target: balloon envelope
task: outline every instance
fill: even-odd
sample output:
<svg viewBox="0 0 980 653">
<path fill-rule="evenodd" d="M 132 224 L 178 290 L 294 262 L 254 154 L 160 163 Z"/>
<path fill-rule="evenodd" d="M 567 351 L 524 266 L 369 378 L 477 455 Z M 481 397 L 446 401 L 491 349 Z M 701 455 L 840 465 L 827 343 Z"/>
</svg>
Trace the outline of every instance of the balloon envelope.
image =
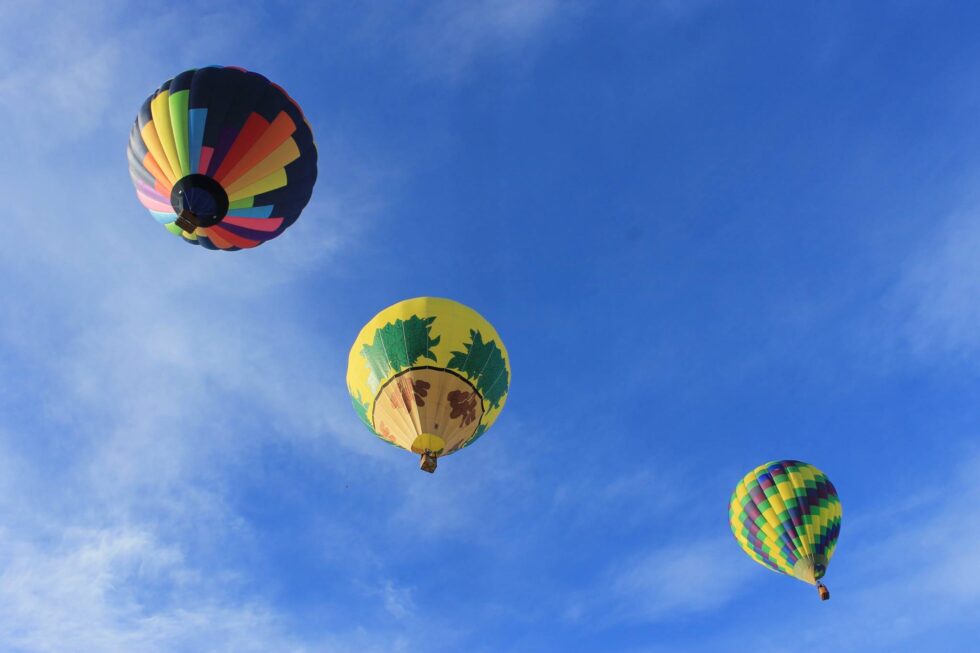
<svg viewBox="0 0 980 653">
<path fill-rule="evenodd" d="M 317 174 L 317 153 L 310 128 L 298 106 L 282 89 L 259 74 L 232 67 L 210 67 L 186 71 L 166 82 L 145 101 L 132 128 L 128 148 L 129 169 L 140 201 L 157 221 L 187 242 L 211 249 L 234 250 L 254 247 L 283 233 L 298 217 L 309 200 Z"/>
<path fill-rule="evenodd" d="M 816 585 L 824 575 L 835 548 L 840 530 L 842 510 L 836 490 L 825 474 L 811 465 L 795 460 L 771 461 L 750 471 L 737 485 L 732 495 L 729 509 L 730 525 L 735 538 L 748 555 L 768 568 Z"/>
<path fill-rule="evenodd" d="M 381 311 L 360 331 L 350 352 L 347 379 L 348 388 L 356 413 L 374 434 L 394 445 L 421 454 L 429 451 L 435 456 L 445 456 L 464 448 L 480 437 L 496 420 L 505 403 L 510 381 L 510 370 L 508 354 L 496 330 L 480 315 L 468 307 L 447 299 L 421 297 L 400 302 Z"/>
</svg>

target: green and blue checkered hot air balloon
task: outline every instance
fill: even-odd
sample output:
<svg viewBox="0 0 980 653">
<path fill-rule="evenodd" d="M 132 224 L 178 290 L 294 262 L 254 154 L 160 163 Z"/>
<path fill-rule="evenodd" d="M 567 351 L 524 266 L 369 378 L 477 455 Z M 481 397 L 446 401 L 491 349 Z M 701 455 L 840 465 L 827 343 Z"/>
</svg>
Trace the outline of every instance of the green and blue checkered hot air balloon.
<svg viewBox="0 0 980 653">
<path fill-rule="evenodd" d="M 737 485 L 732 495 L 729 510 L 730 526 L 737 541 L 750 557 L 768 568 L 817 586 L 821 599 L 829 599 L 829 591 L 821 582 L 837 543 L 841 525 L 842 509 L 836 490 L 826 475 L 812 465 L 794 460 L 771 461 L 750 471 Z"/>
</svg>

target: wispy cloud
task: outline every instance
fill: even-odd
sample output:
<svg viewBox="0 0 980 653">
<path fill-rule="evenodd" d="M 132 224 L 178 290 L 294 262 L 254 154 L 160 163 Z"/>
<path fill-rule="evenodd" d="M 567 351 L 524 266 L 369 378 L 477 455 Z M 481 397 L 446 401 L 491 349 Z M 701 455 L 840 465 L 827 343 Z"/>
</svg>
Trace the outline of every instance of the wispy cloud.
<svg viewBox="0 0 980 653">
<path fill-rule="evenodd" d="M 623 618 L 653 621 L 680 614 L 710 610 L 725 604 L 736 592 L 751 570 L 745 565 L 732 564 L 732 543 L 728 537 L 673 545 L 655 550 L 632 561 L 614 572 L 611 587 L 620 600 L 618 612 Z"/>
<path fill-rule="evenodd" d="M 371 439 L 357 422 L 342 390 L 347 341 L 333 338 L 330 287 L 318 288 L 317 311 L 310 310 L 308 281 L 342 264 L 355 248 L 356 224 L 369 223 L 386 201 L 372 185 L 370 166 L 350 165 L 336 147 L 321 147 L 323 175 L 311 206 L 286 236 L 255 251 L 226 256 L 185 246 L 155 225 L 131 195 L 122 150 L 134 111 L 150 88 L 183 67 L 224 60 L 229 44 L 258 42 L 266 29 L 263 4 L 198 3 L 194 26 L 182 23 L 184 6 L 138 17 L 125 2 L 97 1 L 83 5 L 22 3 L 6 7 L 0 34 L 0 143 L 10 153 L 0 185 L 13 231 L 0 258 L 6 291 L 0 311 L 0 369 L 10 380 L 0 391 L 0 644 L 13 651 L 366 651 L 434 650 L 428 630 L 438 630 L 443 650 L 454 650 L 451 629 L 473 617 L 472 639 L 486 626 L 472 615 L 507 614 L 507 624 L 549 619 L 565 606 L 573 631 L 587 624 L 656 624 L 719 615 L 754 580 L 791 584 L 746 559 L 728 535 L 692 529 L 641 544 L 618 542 L 614 552 L 628 555 L 599 569 L 569 606 L 565 597 L 590 555 L 609 559 L 595 540 L 639 531 L 644 519 L 667 526 L 692 495 L 671 476 L 647 470 L 608 474 L 565 466 L 571 456 L 537 465 L 527 460 L 580 446 L 563 432 L 516 436 L 515 407 L 475 453 L 447 459 L 434 479 L 416 471 L 410 457 Z M 893 512 L 857 534 L 860 515 L 849 516 L 834 570 L 834 601 L 849 613 L 827 627 L 800 620 L 773 629 L 797 627 L 792 640 L 862 651 L 851 634 L 875 626 L 863 643 L 884 650 L 952 623 L 968 628 L 979 604 L 980 522 L 964 507 L 980 501 L 975 462 L 954 476 L 930 479 L 950 490 L 881 501 Z M 264 469 L 269 450 L 289 451 L 329 479 L 346 472 L 328 451 L 359 458 L 358 483 L 375 486 L 364 518 L 334 513 L 366 507 L 342 502 L 291 517 L 314 522 L 297 535 L 314 538 L 325 573 L 359 608 L 328 606 L 335 627 L 298 628 L 295 607 L 243 564 L 262 535 L 236 503 L 238 491 Z M 418 3 L 391 13 L 375 37 L 403 56 L 406 70 L 457 83 L 491 59 L 520 65 L 582 15 L 580 2 L 481 0 L 471 3 Z M 980 233 L 970 212 L 951 220 L 909 268 L 899 291 L 908 311 L 906 336 L 918 351 L 972 356 L 980 351 L 976 252 Z M 449 626 L 412 625 L 430 613 L 431 589 L 402 571 L 427 555 L 410 550 L 427 546 L 440 554 L 463 541 L 479 572 L 489 593 L 455 609 Z M 248 66 L 283 55 L 283 44 L 248 49 Z M 454 584 L 457 567 L 437 563 L 441 593 Z M 733 630 L 731 641 L 759 642 L 758 633 Z M 165 37 L 179 29 L 190 29 L 179 49 Z M 540 578 L 519 577 L 530 564 L 543 561 Z M 664 2 L 658 8 L 681 14 L 692 4 Z M 548 452 L 534 451 L 535 439 L 553 441 Z M 582 546 L 577 558 L 558 548 Z"/>
<path fill-rule="evenodd" d="M 478 65 L 489 60 L 503 59 L 513 66 L 523 65 L 541 46 L 551 42 L 562 26 L 581 17 L 586 0 L 559 2 L 555 0 L 473 0 L 462 2 L 436 0 L 429 2 L 414 1 L 405 3 L 371 2 L 359 4 L 358 11 L 342 14 L 344 29 L 336 29 L 336 38 L 351 41 L 353 46 L 389 60 L 391 65 L 417 77 L 451 83 L 462 81 Z M 308 24 L 336 23 L 336 17 L 321 3 L 312 3 L 304 8 Z"/>
<path fill-rule="evenodd" d="M 416 607 L 412 597 L 412 593 L 410 589 L 401 587 L 389 580 L 384 582 L 379 591 L 381 597 L 386 611 L 397 619 L 402 620 L 412 617 L 416 611 Z"/>
<path fill-rule="evenodd" d="M 154 224 L 135 200 L 125 173 L 124 140 L 146 84 L 133 70 L 173 68 L 153 77 L 156 84 L 186 65 L 156 57 L 166 44 L 145 42 L 138 18 L 125 25 L 126 4 L 95 2 L 40 20 L 41 5 L 25 4 L 11 10 L 3 31 L 0 113 L 13 127 L 2 137 L 9 150 L 29 153 L 5 174 L 0 188 L 18 199 L 7 213 L 18 226 L 17 247 L 8 239 L 0 267 L 11 292 L 0 311 L 0 343 L 6 355 L 31 372 L 26 400 L 17 393 L 1 396 L 5 406 L 23 405 L 25 410 L 6 410 L 0 434 L 0 450 L 4 451 L 0 579 L 0 639 L 6 651 L 199 651 L 406 650 L 400 635 L 361 633 L 355 625 L 329 636 L 294 637 L 262 588 L 249 587 L 233 565 L 214 552 L 248 545 L 251 528 L 229 503 L 231 478 L 261 459 L 262 446 L 288 441 L 314 455 L 322 438 L 350 452 L 380 456 L 360 430 L 331 372 L 342 368 L 346 343 L 325 343 L 292 288 L 294 281 L 339 260 L 352 233 L 336 226 L 351 214 L 369 220 L 380 200 L 357 190 L 363 180 L 349 179 L 342 193 L 320 190 L 293 231 L 268 247 L 235 256 L 185 246 Z M 249 25 L 213 6 L 202 20 L 222 23 L 221 38 L 247 37 Z M 391 611 L 409 611 L 412 595 L 395 585 L 378 598 Z M 104 162 L 102 137 L 112 137 L 118 156 Z M 182 54 L 209 59 L 210 43 Z M 180 16 L 176 13 L 158 16 L 157 28 Z M 36 58 L 18 46 L 25 42 L 39 48 Z"/>
<path fill-rule="evenodd" d="M 456 78 L 485 55 L 515 55 L 533 46 L 536 39 L 540 38 L 545 30 L 563 17 L 569 17 L 577 11 L 574 4 L 560 3 L 555 0 L 479 0 L 467 3 L 441 2 L 428 4 L 410 38 L 412 50 L 428 70 Z"/>
<path fill-rule="evenodd" d="M 897 291 L 896 304 L 903 307 L 908 317 L 905 334 L 914 351 L 922 355 L 943 354 L 972 358 L 980 353 L 980 261 L 976 254 L 980 249 L 980 210 L 974 207 L 957 213 L 943 222 L 932 237 L 925 239 L 921 249 L 910 261 Z"/>
<path fill-rule="evenodd" d="M 566 616 L 574 621 L 587 621 L 601 626 L 624 622 L 649 623 L 710 611 L 724 605 L 736 595 L 753 570 L 736 559 L 733 550 L 735 543 L 729 538 L 719 537 L 676 542 L 656 547 L 614 565 L 606 572 L 589 598 L 575 602 L 566 610 Z"/>
<path fill-rule="evenodd" d="M 945 475 L 919 479 L 926 502 L 909 502 L 906 512 L 888 519 L 876 533 L 865 533 L 861 539 L 848 541 L 845 528 L 832 572 L 845 572 L 849 578 L 836 573 L 837 592 L 832 600 L 845 611 L 835 613 L 833 619 L 808 622 L 805 630 L 796 623 L 788 623 L 800 645 L 828 646 L 841 651 L 874 651 L 911 650 L 919 640 L 924 645 L 939 645 L 944 630 L 975 626 L 975 616 L 980 606 L 980 517 L 968 507 L 980 502 L 980 457 L 975 452 L 961 451 L 958 465 L 952 465 Z M 942 486 L 943 492 L 937 497 L 930 486 Z"/>
<path fill-rule="evenodd" d="M 354 626 L 328 634 L 297 636 L 289 624 L 269 602 L 254 594 L 240 575 L 195 566 L 180 548 L 163 543 L 146 531 L 130 528 L 103 530 L 60 529 L 54 541 L 30 544 L 0 534 L 0 552 L 8 562 L 0 576 L 0 599 L 5 604 L 0 616 L 0 640 L 5 650 L 46 653 L 80 650 L 102 653 L 175 653 L 265 651 L 334 653 L 408 651 L 419 650 L 406 638 L 380 628 L 372 633 Z M 405 598 L 393 589 L 384 599 L 391 610 L 403 610 Z"/>
<path fill-rule="evenodd" d="M 882 495 L 881 501 L 848 516 L 828 579 L 833 596 L 829 604 L 820 604 L 811 592 L 791 591 L 793 601 L 808 601 L 795 610 L 784 610 L 777 604 L 782 591 L 799 590 L 797 581 L 775 575 L 745 558 L 732 538 L 720 537 L 667 543 L 610 566 L 595 582 L 591 591 L 574 599 L 565 610 L 567 620 L 603 628 L 625 623 L 652 624 L 674 623 L 698 615 L 713 615 L 715 628 L 691 634 L 685 640 L 685 650 L 753 649 L 778 647 L 780 642 L 794 642 L 794 646 L 828 646 L 840 651 L 888 651 L 940 642 L 945 631 L 955 638 L 974 623 L 980 598 L 980 518 L 968 508 L 980 500 L 980 455 L 968 448 L 953 458 L 961 461 L 942 476 L 922 478 L 905 493 Z M 760 629 L 757 611 L 780 615 Z M 742 599 L 752 596 L 751 609 Z M 737 602 L 737 609 L 727 612 Z"/>
<path fill-rule="evenodd" d="M 282 650 L 298 650 L 276 628 L 274 618 L 267 608 L 244 601 L 227 602 L 228 591 L 236 586 L 231 578 L 217 581 L 228 586 L 217 595 L 213 576 L 207 579 L 187 567 L 179 549 L 163 545 L 146 532 L 131 529 L 95 530 L 70 529 L 59 532 L 55 541 L 42 545 L 0 538 L 6 563 L 0 581 L 0 593 L 5 607 L 0 616 L 0 639 L 8 650 L 56 652 L 71 647 L 89 651 L 111 651 L 268 650 L 269 645 Z"/>
<path fill-rule="evenodd" d="M 594 528 L 598 525 L 613 525 L 620 528 L 663 518 L 679 506 L 691 490 L 689 481 L 676 469 L 617 470 L 614 465 L 601 467 L 571 481 L 562 482 L 555 487 L 553 506 L 568 528 Z"/>
<path fill-rule="evenodd" d="M 82 4 L 61 1 L 46 3 L 16 1 L 5 5 L 0 30 L 0 59 L 0 112 L 7 124 L 0 139 L 17 139 L 30 146 L 18 149 L 20 162 L 81 142 L 93 132 L 117 124 L 121 116 L 126 126 L 136 110 L 119 100 L 128 97 L 139 103 L 152 88 L 145 88 L 146 83 L 158 84 L 178 71 L 220 58 L 236 36 L 255 29 L 261 3 L 244 3 L 213 2 L 194 8 L 175 6 L 152 12 L 139 12 L 128 3 L 117 0 L 95 0 Z M 127 131 L 117 140 L 124 149 Z"/>
<path fill-rule="evenodd" d="M 0 112 L 9 122 L 4 137 L 27 136 L 37 146 L 27 154 L 63 145 L 65 139 L 75 139 L 91 130 L 113 101 L 110 89 L 115 83 L 113 72 L 117 70 L 123 45 L 118 39 L 99 39 L 96 32 L 111 15 L 105 3 L 95 2 L 82 5 L 64 5 L 54 12 L 38 3 L 16 3 L 5 8 L 0 52 L 8 65 L 0 73 Z M 29 33 L 32 38 L 22 38 Z"/>
</svg>

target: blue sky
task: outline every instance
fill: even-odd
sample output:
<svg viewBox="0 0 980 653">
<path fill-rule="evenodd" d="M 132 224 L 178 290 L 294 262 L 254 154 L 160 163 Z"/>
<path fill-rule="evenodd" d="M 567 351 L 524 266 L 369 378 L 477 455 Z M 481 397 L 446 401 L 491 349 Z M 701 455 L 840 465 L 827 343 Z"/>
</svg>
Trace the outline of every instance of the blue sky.
<svg viewBox="0 0 980 653">
<path fill-rule="evenodd" d="M 452 652 L 788 650 L 820 645 L 840 651 L 973 650 L 980 635 L 980 448 L 980 194 L 980 42 L 975 37 L 980 11 L 963 2 L 870 3 L 449 1 L 390 3 L 249 2 L 168 3 L 151 9 L 97 0 L 84 3 L 6 3 L 0 13 L 0 182 L 9 225 L 1 257 L 0 374 L 0 652 Z M 319 144 L 320 175 L 312 202 L 287 234 L 256 250 L 227 255 L 186 246 L 157 225 L 135 199 L 123 154 L 131 122 L 146 94 L 183 69 L 215 62 L 258 70 L 283 86 L 303 105 Z M 442 462 L 435 476 L 362 429 L 343 387 L 347 352 L 362 323 L 391 302 L 425 293 L 469 303 L 495 324 L 511 353 L 514 383 L 502 418 L 479 444 Z M 797 458 L 816 464 L 834 480 L 845 506 L 841 540 L 826 580 L 834 599 L 820 604 L 812 588 L 766 571 L 742 553 L 727 530 L 727 500 L 736 481 L 753 466 L 774 458 Z"/>
</svg>

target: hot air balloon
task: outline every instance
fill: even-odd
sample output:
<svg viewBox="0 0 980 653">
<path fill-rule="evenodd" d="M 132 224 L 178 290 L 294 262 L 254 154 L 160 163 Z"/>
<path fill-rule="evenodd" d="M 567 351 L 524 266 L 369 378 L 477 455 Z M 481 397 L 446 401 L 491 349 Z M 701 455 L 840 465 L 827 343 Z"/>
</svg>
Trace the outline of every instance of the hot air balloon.
<svg viewBox="0 0 980 653">
<path fill-rule="evenodd" d="M 500 337 L 492 326 L 474 310 L 451 300 L 431 297 L 420 297 L 400 302 L 381 311 L 360 331 L 350 352 L 347 377 L 347 384 L 354 407 L 360 418 L 374 434 L 392 444 L 421 455 L 421 470 L 434 473 L 438 458 L 455 452 L 473 443 L 493 424 L 504 406 L 510 381 L 509 359 Z"/>
<path fill-rule="evenodd" d="M 739 482 L 732 495 L 729 509 L 730 527 L 737 541 L 747 554 L 762 565 L 816 586 L 822 600 L 829 599 L 829 591 L 821 582 L 837 543 L 841 523 L 842 509 L 836 490 L 825 474 L 809 464 L 793 460 L 782 460 L 767 463 L 752 470 Z"/>
<path fill-rule="evenodd" d="M 210 249 L 235 250 L 254 247 L 279 235 L 297 219 L 310 198 L 317 173 L 317 153 L 310 128 L 297 104 L 278 86 L 256 73 L 233 67 L 206 67 L 181 73 L 165 83 L 145 101 L 132 128 L 128 148 L 129 167 L 138 198 L 156 220 L 189 243 Z"/>
</svg>

